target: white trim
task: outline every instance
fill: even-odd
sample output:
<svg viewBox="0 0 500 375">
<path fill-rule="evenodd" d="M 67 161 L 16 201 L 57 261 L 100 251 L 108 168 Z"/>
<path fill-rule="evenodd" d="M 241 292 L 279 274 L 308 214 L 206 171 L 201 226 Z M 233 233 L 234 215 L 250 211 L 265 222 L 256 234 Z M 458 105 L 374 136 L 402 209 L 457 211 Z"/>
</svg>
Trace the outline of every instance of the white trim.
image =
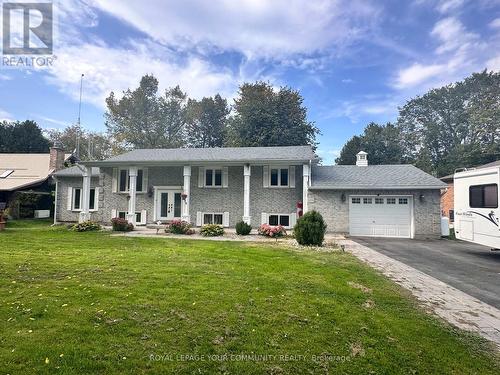
<svg viewBox="0 0 500 375">
<path fill-rule="evenodd" d="M 268 173 L 268 188 L 279 189 L 283 189 L 294 188 L 295 186 L 295 170 L 293 176 L 294 181 L 293 182 L 293 187 L 291 184 L 291 166 L 273 165 L 269 165 L 268 168 L 269 172 Z M 272 170 L 277 168 L 278 172 L 278 185 L 273 185 L 271 184 L 272 176 Z M 283 170 L 287 170 L 287 184 L 285 185 L 281 185 L 281 171 Z"/>
<path fill-rule="evenodd" d="M 203 176 L 203 186 L 201 187 L 208 188 L 218 188 L 216 189 L 227 187 L 228 173 L 227 167 L 208 166 L 203 168 L 204 171 Z M 220 170 L 221 174 L 221 185 L 215 185 L 215 172 L 216 170 Z M 207 185 L 206 182 L 206 174 L 210 169 L 212 172 L 212 185 Z M 224 169 L 226 169 L 226 181 L 224 181 Z M 224 186 L 224 183 L 226 183 L 226 186 Z"/>
<path fill-rule="evenodd" d="M 170 220 L 160 217 L 161 212 L 158 212 L 157 207 L 158 206 L 159 192 L 178 193 L 182 194 L 183 190 L 183 186 L 153 186 L 154 193 L 154 197 L 153 202 L 154 203 L 153 210 L 153 219 L 155 222 L 161 220 Z M 182 208 L 183 202 L 181 197 L 181 208 L 180 206 L 181 211 L 180 216 L 173 216 L 173 219 L 182 219 Z M 175 206 L 174 208 L 174 215 L 175 213 Z"/>
<path fill-rule="evenodd" d="M 82 206 L 83 202 L 83 188 L 81 187 L 70 187 L 71 192 L 72 193 L 67 196 L 71 196 L 71 209 L 69 209 L 73 212 L 82 212 L 83 208 Z M 91 186 L 90 191 L 94 190 L 94 208 L 90 210 L 90 195 L 89 198 L 89 212 L 94 212 L 98 211 L 99 189 L 98 187 L 92 187 Z M 74 191 L 75 190 L 80 190 L 80 200 L 79 204 L 80 208 L 75 210 L 74 205 L 75 201 L 74 203 L 73 197 L 75 196 Z"/>
<path fill-rule="evenodd" d="M 265 224 L 272 225 L 270 224 L 269 223 L 269 217 L 272 216 L 278 216 L 278 224 L 273 226 L 281 225 L 279 224 L 280 220 L 280 216 L 288 216 L 289 218 L 289 225 L 287 226 L 282 226 L 286 229 L 290 229 L 293 228 L 292 221 L 292 215 L 296 215 L 296 213 L 276 213 L 272 212 L 274 213 L 267 213 L 267 219 Z"/>
<path fill-rule="evenodd" d="M 113 168 L 112 175 L 112 191 L 113 193 L 117 193 L 118 189 L 118 168 Z"/>
<path fill-rule="evenodd" d="M 216 225 L 221 225 L 224 227 L 229 227 L 229 212 L 199 212 L 196 214 L 201 214 L 200 226 L 208 224 L 204 222 L 205 216 L 206 215 L 212 215 L 212 225 L 214 222 L 214 215 L 221 215 L 222 217 L 222 224 L 218 224 Z"/>
<path fill-rule="evenodd" d="M 144 167 L 139 168 L 135 167 L 128 167 L 130 168 L 114 168 L 113 174 L 117 169 L 116 185 L 113 192 L 120 194 L 128 194 L 130 190 L 130 170 L 135 168 L 136 186 L 137 184 L 138 171 L 142 169 L 142 190 L 136 190 L 136 194 L 142 194 L 147 193 L 148 188 L 147 183 L 148 185 L 148 168 Z M 126 181 L 127 179 L 126 188 L 124 191 L 120 190 L 121 175 L 121 171 L 126 171 Z"/>
<path fill-rule="evenodd" d="M 296 166 L 289 166 L 288 179 L 289 187 L 291 188 L 295 188 L 296 180 L 295 175 L 296 177 Z"/>
</svg>

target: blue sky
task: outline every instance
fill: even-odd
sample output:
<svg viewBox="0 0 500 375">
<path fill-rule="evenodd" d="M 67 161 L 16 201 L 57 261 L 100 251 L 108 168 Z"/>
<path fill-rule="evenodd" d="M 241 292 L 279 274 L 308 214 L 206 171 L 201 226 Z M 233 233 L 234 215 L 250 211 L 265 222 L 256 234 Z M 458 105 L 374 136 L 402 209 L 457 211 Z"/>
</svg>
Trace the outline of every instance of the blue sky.
<svg viewBox="0 0 500 375">
<path fill-rule="evenodd" d="M 473 72 L 485 69 L 500 71 L 500 0 L 417 0 L 413 1 L 307 0 L 219 0 L 207 1 L 69 0 L 54 2 L 56 18 L 54 52 L 57 59 L 51 68 L 26 70 L 0 66 L 0 119 L 34 119 L 44 128 L 63 128 L 77 119 L 80 74 L 85 74 L 81 124 L 88 129 L 104 131 L 105 99 L 111 90 L 119 95 L 124 89 L 136 87 L 142 75 L 152 73 L 158 78 L 162 89 L 179 84 L 190 96 L 198 98 L 219 93 L 233 101 L 239 84 L 246 81 L 267 80 L 276 86 L 288 85 L 301 91 L 310 116 L 321 130 L 319 151 L 326 163 L 331 163 L 343 145 L 352 135 L 359 134 L 369 121 L 382 123 L 395 120 L 398 107 L 407 100 L 432 88 L 459 80 Z"/>
</svg>

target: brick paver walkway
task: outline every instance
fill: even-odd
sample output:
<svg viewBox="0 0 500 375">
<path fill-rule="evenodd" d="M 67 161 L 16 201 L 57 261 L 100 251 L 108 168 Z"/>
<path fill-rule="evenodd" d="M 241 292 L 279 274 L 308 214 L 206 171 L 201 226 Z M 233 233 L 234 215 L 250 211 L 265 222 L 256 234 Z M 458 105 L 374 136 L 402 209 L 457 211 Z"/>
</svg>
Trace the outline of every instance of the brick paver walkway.
<svg viewBox="0 0 500 375">
<path fill-rule="evenodd" d="M 455 326 L 465 330 L 474 332 L 495 343 L 500 349 L 500 310 L 493 307 L 447 284 L 416 269 L 351 240 L 346 239 L 336 241 L 345 247 L 346 251 L 350 252 L 408 290 L 426 307 L 430 309 L 439 316 Z"/>
</svg>

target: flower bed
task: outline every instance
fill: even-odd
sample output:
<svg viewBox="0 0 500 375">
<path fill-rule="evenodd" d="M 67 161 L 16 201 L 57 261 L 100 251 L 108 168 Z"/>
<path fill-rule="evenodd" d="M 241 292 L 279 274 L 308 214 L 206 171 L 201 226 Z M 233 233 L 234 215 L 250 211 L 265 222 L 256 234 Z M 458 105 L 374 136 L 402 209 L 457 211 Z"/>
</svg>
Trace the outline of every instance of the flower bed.
<svg viewBox="0 0 500 375">
<path fill-rule="evenodd" d="M 282 237 L 286 235 L 286 231 L 284 227 L 280 225 L 274 226 L 272 226 L 268 224 L 263 224 L 259 227 L 258 232 L 259 234 L 265 236 L 273 238 L 278 238 Z"/>
</svg>

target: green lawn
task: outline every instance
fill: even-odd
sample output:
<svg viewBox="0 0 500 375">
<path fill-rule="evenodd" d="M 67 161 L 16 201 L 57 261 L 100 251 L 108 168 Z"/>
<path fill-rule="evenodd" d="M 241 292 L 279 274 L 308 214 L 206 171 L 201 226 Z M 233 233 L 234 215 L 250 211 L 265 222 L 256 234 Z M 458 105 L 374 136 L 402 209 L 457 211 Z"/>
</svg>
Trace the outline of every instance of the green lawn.
<svg viewBox="0 0 500 375">
<path fill-rule="evenodd" d="M 306 252 L 283 249 L 276 245 L 249 244 L 229 242 L 112 237 L 106 233 L 72 233 L 63 228 L 49 228 L 46 223 L 8 223 L 9 228 L 0 234 L 0 366 L 2 373 L 86 373 L 207 373 L 258 374 L 262 373 L 429 374 L 499 374 L 499 357 L 490 345 L 477 337 L 458 331 L 420 310 L 406 292 L 347 254 Z"/>
</svg>

